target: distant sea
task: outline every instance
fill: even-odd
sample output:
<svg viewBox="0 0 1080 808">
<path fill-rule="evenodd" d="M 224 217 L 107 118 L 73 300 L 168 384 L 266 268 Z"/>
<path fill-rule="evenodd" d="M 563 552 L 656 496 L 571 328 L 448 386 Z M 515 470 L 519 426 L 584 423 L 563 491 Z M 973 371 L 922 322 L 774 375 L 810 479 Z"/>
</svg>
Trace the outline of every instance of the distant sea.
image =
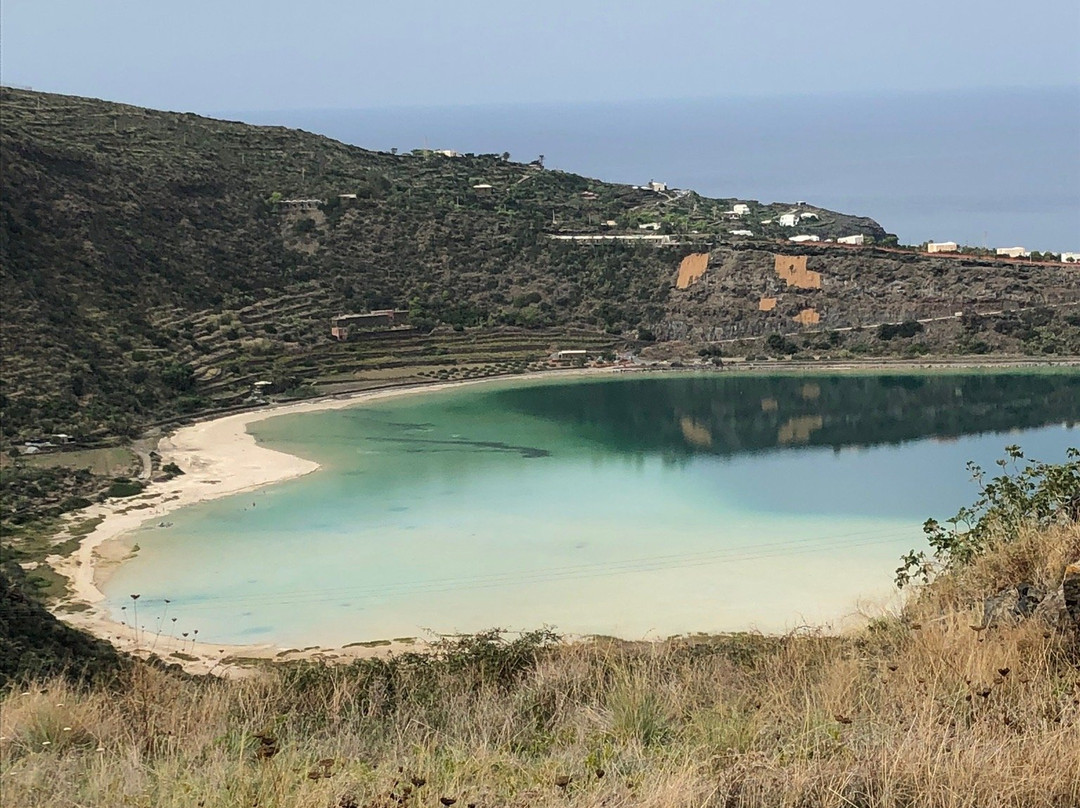
<svg viewBox="0 0 1080 808">
<path fill-rule="evenodd" d="M 219 112 L 214 115 L 248 122 L 300 128 L 371 149 L 447 148 L 466 153 L 510 153 L 513 160 L 530 161 L 544 154 L 545 166 L 616 182 L 640 184 L 652 179 L 712 196 L 787 202 L 802 200 L 827 208 L 872 217 L 906 243 L 945 239 L 978 246 L 1021 246 L 1039 250 L 1080 250 L 1080 87 L 1060 89 L 801 97 L 736 98 L 597 104 L 479 106 L 376 109 Z"/>
</svg>

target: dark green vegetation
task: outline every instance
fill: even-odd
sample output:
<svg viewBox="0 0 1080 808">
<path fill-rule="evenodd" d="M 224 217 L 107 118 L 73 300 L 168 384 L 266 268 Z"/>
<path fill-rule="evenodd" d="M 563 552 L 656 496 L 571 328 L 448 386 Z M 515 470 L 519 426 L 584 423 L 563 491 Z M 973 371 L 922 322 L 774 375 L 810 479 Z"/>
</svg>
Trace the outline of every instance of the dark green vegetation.
<svg viewBox="0 0 1080 808">
<path fill-rule="evenodd" d="M 34 590 L 47 595 L 63 595 L 66 583 L 44 560 L 51 555 L 66 555 L 101 520 L 88 518 L 65 523 L 60 517 L 110 497 L 135 496 L 143 491 L 143 482 L 130 479 L 135 472 L 134 455 L 122 447 L 94 449 L 4 457 L 0 467 L 0 564 Z M 20 564 L 30 565 L 24 576 Z"/>
<path fill-rule="evenodd" d="M 4 89 L 0 209 L 4 366 L 0 403 L 5 441 L 64 431 L 84 440 L 135 433 L 151 422 L 252 403 L 254 381 L 268 381 L 273 395 L 304 395 L 365 386 L 510 373 L 533 367 L 554 348 L 585 347 L 602 351 L 684 339 L 692 356 L 703 343 L 750 337 L 757 341 L 718 350 L 768 354 L 763 337 L 782 334 L 775 354 L 976 353 L 1005 350 L 1040 354 L 1080 352 L 1075 310 L 1057 307 L 1080 299 L 1076 271 L 1050 267 L 1024 267 L 975 259 L 932 259 L 907 253 L 776 244 L 791 231 L 761 224 L 789 207 L 757 205 L 741 223 L 723 217 L 734 200 L 635 189 L 484 155 L 450 158 L 431 153 L 396 155 L 367 151 L 303 132 L 238 124 L 88 100 Z M 412 327 L 337 343 L 329 337 L 330 316 L 382 307 L 407 308 Z M 817 209 L 820 217 L 801 228 L 825 237 L 861 233 L 886 244 L 886 232 L 872 220 Z M 609 232 L 634 235 L 652 221 L 673 238 L 667 247 L 640 242 L 595 245 L 552 240 L 550 234 Z M 823 289 L 788 289 L 773 271 L 773 252 L 808 255 L 811 270 L 823 272 Z M 673 288 L 680 258 L 693 251 L 710 251 L 710 271 L 687 291 Z M 975 312 L 968 318 L 879 339 L 878 324 L 951 316 L 957 311 Z M 806 307 L 816 308 L 822 322 L 807 333 L 792 317 Z M 732 241 L 728 230 L 746 225 L 760 232 L 756 239 Z M 309 211 L 282 202 L 295 197 L 325 200 Z M 776 310 L 760 313 L 757 302 L 767 294 L 780 298 Z M 981 317 L 990 310 L 1020 310 L 1020 314 Z"/>
<path fill-rule="evenodd" d="M 122 670 L 125 661 L 112 645 L 66 625 L 51 614 L 35 599 L 26 594 L 30 590 L 18 566 L 6 566 L 0 573 L 0 689 L 13 681 L 20 682 L 33 678 L 47 678 L 61 674 L 77 681 L 92 682 L 109 680 Z"/>
</svg>

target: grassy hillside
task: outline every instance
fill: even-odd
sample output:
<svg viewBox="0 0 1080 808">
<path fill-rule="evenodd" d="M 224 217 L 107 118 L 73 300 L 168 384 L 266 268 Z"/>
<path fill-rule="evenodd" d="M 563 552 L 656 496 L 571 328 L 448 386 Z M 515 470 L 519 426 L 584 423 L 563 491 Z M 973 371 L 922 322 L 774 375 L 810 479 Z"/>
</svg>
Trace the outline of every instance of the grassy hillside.
<svg viewBox="0 0 1080 808">
<path fill-rule="evenodd" d="M 653 192 L 504 160 L 500 155 L 379 154 L 300 131 L 246 125 L 70 97 L 3 89 L 0 208 L 0 330 L 5 358 L 0 397 L 5 442 L 61 431 L 85 440 L 135 433 L 150 422 L 250 403 L 253 381 L 269 380 L 274 395 L 307 395 L 348 387 L 518 372 L 560 347 L 640 348 L 653 338 L 680 340 L 688 351 L 832 355 L 1014 351 L 1042 355 L 1080 352 L 1080 320 L 1068 305 L 1080 301 L 1078 273 L 1054 267 L 1024 267 L 978 259 L 931 259 L 908 253 L 790 245 L 776 219 L 790 206 L 754 204 L 739 222 L 725 217 L 735 199 L 708 199 L 691 192 Z M 339 344 L 328 335 L 330 316 L 392 306 L 409 309 L 412 328 Z M 798 228 L 825 238 L 860 233 L 886 245 L 889 235 L 873 220 L 814 208 L 817 217 Z M 809 267 L 824 277 L 821 289 L 799 289 L 782 284 L 772 267 L 776 251 L 808 255 Z M 673 244 L 630 242 L 590 244 L 553 240 L 550 236 L 599 232 L 627 235 L 670 234 Z M 675 287 L 681 259 L 694 251 L 710 253 L 708 273 L 686 290 Z M 878 323 L 937 317 L 916 335 L 882 338 Z M 281 203 L 294 197 L 326 200 L 310 211 Z M 807 307 L 818 313 L 819 324 L 803 325 L 795 318 Z M 1020 310 L 1019 314 L 979 317 L 980 311 Z M 754 229 L 751 240 L 730 234 L 741 226 Z M 777 298 L 774 310 L 760 311 L 762 297 Z"/>
<path fill-rule="evenodd" d="M 864 631 L 840 638 L 801 632 L 783 637 L 743 635 L 678 639 L 656 644 L 598 640 L 578 645 L 555 645 L 544 631 L 509 642 L 495 634 L 449 641 L 430 655 L 410 655 L 337 667 L 311 663 L 277 665 L 240 681 L 192 680 L 139 663 L 115 685 L 80 689 L 61 679 L 37 679 L 4 692 L 0 706 L 0 758 L 6 805 L 303 806 L 430 806 L 444 797 L 463 806 L 845 806 L 996 807 L 1074 806 L 1080 803 L 1080 650 L 1076 631 L 1034 618 L 980 629 L 983 598 L 1022 580 L 1050 590 L 1060 582 L 1065 562 L 1080 557 L 1080 531 L 1074 523 L 1018 533 L 1016 540 L 934 583 L 901 616 L 876 620 Z"/>
</svg>

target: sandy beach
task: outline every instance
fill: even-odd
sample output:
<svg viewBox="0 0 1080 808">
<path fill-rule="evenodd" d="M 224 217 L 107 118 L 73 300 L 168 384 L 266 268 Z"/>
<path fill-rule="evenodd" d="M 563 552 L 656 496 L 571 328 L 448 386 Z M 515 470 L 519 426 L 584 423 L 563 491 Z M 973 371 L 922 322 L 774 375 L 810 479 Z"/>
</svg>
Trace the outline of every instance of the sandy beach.
<svg viewBox="0 0 1080 808">
<path fill-rule="evenodd" d="M 180 664 L 190 672 L 242 675 L 249 670 L 236 660 L 316 658 L 344 660 L 418 649 L 424 644 L 379 641 L 336 648 L 309 647 L 301 650 L 283 649 L 275 645 L 229 645 L 198 643 L 188 639 L 159 636 L 113 620 L 104 609 L 103 587 L 112 572 L 133 552 L 134 532 L 144 524 L 163 522 L 172 510 L 291 479 L 317 471 L 318 463 L 259 445 L 248 430 L 249 425 L 275 416 L 338 409 L 387 398 L 414 395 L 508 378 L 498 377 L 360 392 L 316 400 L 272 406 L 191 424 L 162 438 L 157 448 L 163 464 L 174 463 L 185 472 L 171 480 L 151 483 L 141 496 L 107 501 L 67 516 L 69 523 L 91 519 L 101 520 L 70 556 L 51 556 L 48 563 L 69 580 L 69 595 L 53 606 L 54 613 L 65 621 L 109 641 L 123 650 L 145 656 L 152 653 Z M 786 368 L 780 363 L 764 368 L 746 368 L 771 372 L 868 372 L 899 367 L 898 363 L 852 363 Z M 600 368 L 541 372 L 512 377 L 513 381 L 612 373 L 625 368 Z M 985 367 L 984 363 L 911 363 L 901 365 L 907 370 L 935 370 Z M 1021 360 L 1011 366 L 1029 365 Z M 994 362 L 996 369 L 1009 366 Z"/>
<path fill-rule="evenodd" d="M 110 575 L 133 551 L 134 531 L 148 523 L 167 521 L 167 514 L 179 508 L 277 483 L 315 472 L 320 466 L 315 462 L 260 446 L 247 429 L 251 424 L 276 416 L 339 409 L 377 400 L 428 393 L 444 389 L 484 383 L 488 378 L 363 392 L 309 401 L 272 406 L 187 425 L 161 439 L 157 448 L 162 464 L 175 463 L 185 473 L 165 482 L 152 482 L 141 496 L 107 501 L 66 516 L 69 522 L 100 518 L 100 524 L 83 538 L 71 556 L 50 556 L 48 563 L 69 581 L 69 594 L 52 607 L 55 614 L 68 623 L 107 640 L 123 650 L 143 656 L 154 654 L 182 665 L 188 672 L 240 676 L 248 669 L 237 665 L 235 660 L 317 658 L 341 661 L 423 648 L 424 642 L 409 643 L 380 641 L 337 648 L 308 647 L 301 650 L 283 649 L 275 645 L 222 645 L 156 635 L 113 620 L 104 609 L 103 587 Z M 579 369 L 514 376 L 515 380 L 607 373 L 612 369 Z"/>
</svg>

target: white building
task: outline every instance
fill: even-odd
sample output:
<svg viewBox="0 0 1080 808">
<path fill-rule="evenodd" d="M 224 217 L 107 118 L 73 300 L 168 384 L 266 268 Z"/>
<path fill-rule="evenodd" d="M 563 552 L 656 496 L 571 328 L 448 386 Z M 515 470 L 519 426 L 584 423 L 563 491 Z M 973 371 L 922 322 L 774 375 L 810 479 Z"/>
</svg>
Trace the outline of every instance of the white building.
<svg viewBox="0 0 1080 808">
<path fill-rule="evenodd" d="M 800 217 L 798 213 L 791 212 L 782 214 L 779 218 L 779 225 L 786 227 L 795 227 L 799 222 Z"/>
<path fill-rule="evenodd" d="M 804 212 L 800 214 L 800 218 L 805 220 L 806 219 L 812 219 L 816 220 L 820 218 L 818 214 L 814 212 Z"/>
<path fill-rule="evenodd" d="M 743 203 L 738 203 L 733 205 L 732 213 L 739 216 L 746 215 L 750 214 L 750 209 L 748 205 Z"/>
<path fill-rule="evenodd" d="M 643 189 L 659 193 L 660 192 L 665 192 L 669 189 L 666 183 L 650 180 L 648 184 Z"/>
<path fill-rule="evenodd" d="M 821 238 L 817 235 L 804 234 L 795 236 L 789 238 L 789 241 L 798 243 L 811 242 L 819 242 Z"/>
<path fill-rule="evenodd" d="M 1062 262 L 1071 263 L 1080 263 L 1080 252 L 1062 252 L 1060 257 Z"/>
<path fill-rule="evenodd" d="M 853 245 L 864 245 L 866 242 L 866 236 L 863 234 L 840 237 L 837 239 L 837 243 Z"/>
<path fill-rule="evenodd" d="M 648 230 L 657 231 L 661 228 L 661 224 L 658 222 L 650 222 L 646 223 L 638 224 L 638 229 L 643 230 Z"/>
<path fill-rule="evenodd" d="M 753 232 L 749 230 L 742 229 L 738 230 L 731 230 L 729 231 L 731 235 L 748 237 L 753 236 Z"/>
<path fill-rule="evenodd" d="M 433 151 L 436 154 L 451 158 L 459 158 L 463 156 L 461 153 L 451 149 L 438 149 Z"/>
<path fill-rule="evenodd" d="M 939 253 L 958 252 L 958 244 L 954 242 L 942 242 L 938 243 L 934 242 L 929 242 L 926 249 L 927 253 Z"/>
<path fill-rule="evenodd" d="M 996 255 L 1012 258 L 1029 257 L 1031 252 L 1020 246 L 1016 247 L 1002 247 L 996 248 Z"/>
</svg>

